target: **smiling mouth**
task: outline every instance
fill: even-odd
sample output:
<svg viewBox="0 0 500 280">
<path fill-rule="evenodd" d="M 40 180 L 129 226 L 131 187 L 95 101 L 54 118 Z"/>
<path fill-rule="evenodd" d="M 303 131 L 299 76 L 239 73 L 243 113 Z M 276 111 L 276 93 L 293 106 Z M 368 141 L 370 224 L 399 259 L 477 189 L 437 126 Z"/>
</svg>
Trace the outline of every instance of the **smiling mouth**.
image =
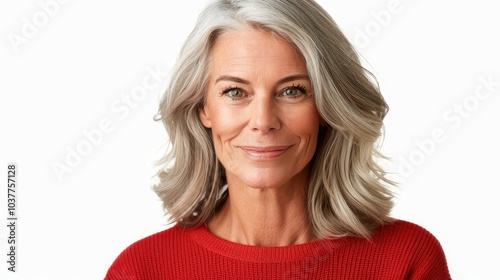
<svg viewBox="0 0 500 280">
<path fill-rule="evenodd" d="M 269 146 L 265 147 L 245 146 L 239 146 L 240 149 L 248 156 L 252 159 L 257 160 L 270 160 L 275 159 L 279 157 L 285 153 L 291 146 Z"/>
</svg>

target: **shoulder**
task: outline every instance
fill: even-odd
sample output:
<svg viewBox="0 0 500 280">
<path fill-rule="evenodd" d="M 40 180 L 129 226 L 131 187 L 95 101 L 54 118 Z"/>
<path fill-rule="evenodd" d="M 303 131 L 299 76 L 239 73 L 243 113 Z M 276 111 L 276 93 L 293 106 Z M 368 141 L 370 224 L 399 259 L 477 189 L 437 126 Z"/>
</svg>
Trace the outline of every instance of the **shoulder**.
<svg viewBox="0 0 500 280">
<path fill-rule="evenodd" d="M 401 235 L 420 236 L 430 238 L 435 238 L 428 230 L 421 226 L 414 223 L 402 220 L 394 220 L 393 222 L 382 226 L 374 233 L 374 238 L 379 238 L 387 236 L 397 236 Z"/>
<path fill-rule="evenodd" d="M 412 274 L 419 275 L 441 275 L 442 279 L 449 279 L 449 275 L 446 258 L 444 252 L 440 243 L 436 237 L 426 229 L 416 224 L 401 220 L 397 220 L 389 224 L 380 227 L 375 233 L 372 240 L 374 245 L 402 261 L 404 260 Z"/>
<path fill-rule="evenodd" d="M 126 248 L 122 253 L 128 255 L 135 255 L 139 254 L 143 257 L 145 252 L 150 253 L 156 251 L 162 250 L 168 248 L 172 246 L 178 246 L 181 241 L 186 237 L 182 234 L 183 228 L 179 226 L 174 226 L 170 228 L 156 233 L 141 239 L 135 242 Z"/>
<path fill-rule="evenodd" d="M 173 227 L 146 237 L 139 240 L 130 245 L 120 253 L 108 270 L 105 280 L 120 279 L 120 280 L 135 279 L 147 279 L 143 277 L 151 276 L 161 272 L 159 271 L 149 270 L 149 268 L 158 268 L 163 266 L 156 264 L 164 263 L 175 257 L 173 252 L 178 252 L 178 248 L 184 246 L 188 239 L 184 233 L 185 228 L 178 226 Z"/>
<path fill-rule="evenodd" d="M 373 243 L 382 246 L 389 246 L 397 250 L 403 250 L 407 252 L 412 252 L 416 254 L 420 252 L 437 251 L 442 251 L 441 246 L 437 238 L 426 229 L 416 224 L 407 221 L 399 220 L 395 220 L 394 222 L 381 226 L 374 234 L 372 238 Z"/>
</svg>

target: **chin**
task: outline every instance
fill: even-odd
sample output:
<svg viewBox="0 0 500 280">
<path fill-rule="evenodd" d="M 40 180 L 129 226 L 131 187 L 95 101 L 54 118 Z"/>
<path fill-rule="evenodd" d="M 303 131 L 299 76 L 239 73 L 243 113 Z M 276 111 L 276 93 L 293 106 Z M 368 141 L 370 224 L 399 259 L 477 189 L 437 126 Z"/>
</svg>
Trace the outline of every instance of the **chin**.
<svg viewBox="0 0 500 280">
<path fill-rule="evenodd" d="M 285 184 L 281 182 L 271 182 L 267 181 L 255 182 L 252 181 L 252 182 L 245 183 L 251 188 L 256 189 L 272 189 L 277 188 Z"/>
<path fill-rule="evenodd" d="M 289 172 L 280 171 L 272 170 L 267 170 L 264 172 L 260 171 L 252 172 L 248 172 L 242 176 L 238 176 L 238 181 L 252 188 L 259 189 L 266 189 L 277 188 L 286 184 L 293 179 Z M 283 176 L 284 174 L 288 174 L 287 176 Z"/>
</svg>

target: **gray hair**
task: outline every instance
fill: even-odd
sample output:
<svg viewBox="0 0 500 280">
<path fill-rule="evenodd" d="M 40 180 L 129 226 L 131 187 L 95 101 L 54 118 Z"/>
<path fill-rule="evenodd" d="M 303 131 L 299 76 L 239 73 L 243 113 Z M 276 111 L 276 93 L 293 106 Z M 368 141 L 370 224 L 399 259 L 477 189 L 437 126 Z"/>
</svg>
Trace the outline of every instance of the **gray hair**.
<svg viewBox="0 0 500 280">
<path fill-rule="evenodd" d="M 314 94 L 316 105 L 323 122 L 320 129 L 316 153 L 312 160 L 308 196 L 308 212 L 311 230 L 319 238 L 350 235 L 368 238 L 375 228 L 392 220 L 389 215 L 393 205 L 393 195 L 388 186 L 392 184 L 375 160 L 381 156 L 376 148 L 376 142 L 380 135 L 388 108 L 376 84 L 372 82 L 372 75 L 362 66 L 354 49 L 326 11 L 313 0 L 290 1 L 282 0 L 218 0 L 209 4 L 199 17 L 194 29 L 185 42 L 173 71 L 170 83 L 160 103 L 159 114 L 168 134 L 172 148 L 159 163 L 166 166 L 158 174 L 160 181 L 154 188 L 171 220 L 185 226 L 197 226 L 207 222 L 227 197 L 222 189 L 226 182 L 224 168 L 216 157 L 210 131 L 201 124 L 198 110 L 203 106 L 210 70 L 209 55 L 212 47 L 221 34 L 233 30 L 257 28 L 278 34 L 297 48 L 305 59 Z"/>
</svg>

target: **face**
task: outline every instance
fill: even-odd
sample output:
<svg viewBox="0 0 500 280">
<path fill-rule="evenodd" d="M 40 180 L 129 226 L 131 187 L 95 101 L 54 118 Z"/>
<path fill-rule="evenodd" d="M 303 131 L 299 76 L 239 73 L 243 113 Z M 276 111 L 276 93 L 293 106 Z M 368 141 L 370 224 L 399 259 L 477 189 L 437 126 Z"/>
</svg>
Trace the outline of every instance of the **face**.
<svg viewBox="0 0 500 280">
<path fill-rule="evenodd" d="M 270 188 L 283 186 L 295 182 L 308 182 L 309 174 L 308 167 L 316 149 L 320 120 L 315 104 L 311 85 L 303 56 L 289 43 L 277 35 L 268 32 L 251 29 L 244 31 L 231 31 L 221 36 L 215 44 L 210 54 L 212 65 L 204 106 L 199 112 L 200 118 L 204 126 L 211 129 L 216 153 L 218 158 L 225 168 L 229 184 L 242 184 L 256 188 Z"/>
</svg>

